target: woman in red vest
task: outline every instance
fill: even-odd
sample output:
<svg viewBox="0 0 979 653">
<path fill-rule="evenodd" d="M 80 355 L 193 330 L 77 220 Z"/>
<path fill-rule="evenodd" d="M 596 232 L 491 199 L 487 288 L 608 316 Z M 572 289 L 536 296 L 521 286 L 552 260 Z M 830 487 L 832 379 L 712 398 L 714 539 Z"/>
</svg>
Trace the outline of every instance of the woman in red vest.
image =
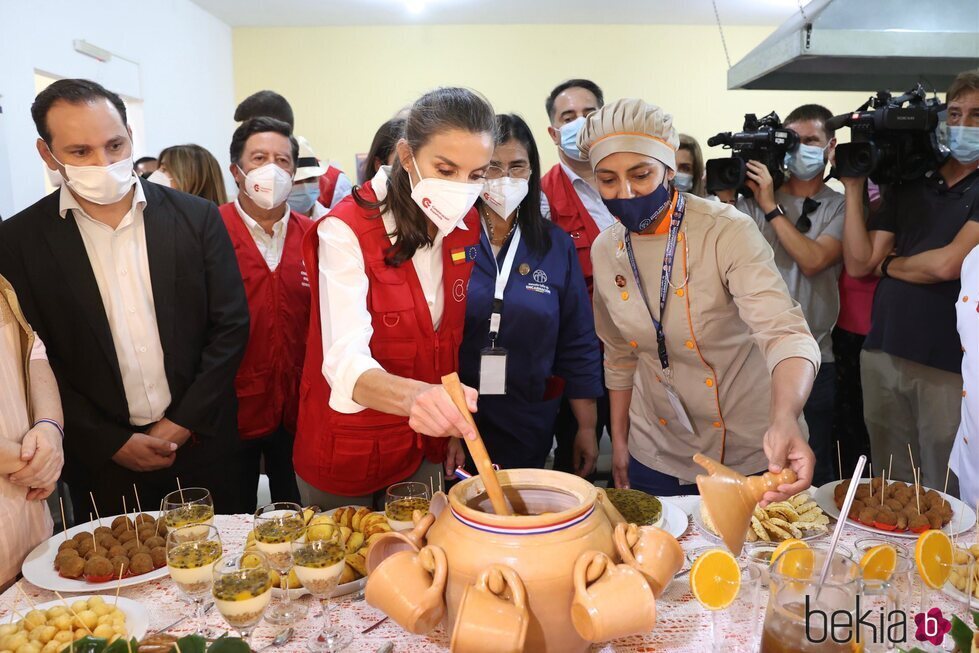
<svg viewBox="0 0 979 653">
<path fill-rule="evenodd" d="M 393 166 L 386 167 L 336 207 L 304 239 L 304 257 L 310 276 L 312 301 L 309 338 L 300 391 L 300 409 L 294 460 L 302 500 L 326 508 L 353 503 L 381 505 L 387 486 L 405 480 L 437 482 L 443 462 L 449 470 L 464 459 L 460 441 L 443 436 L 472 437 L 473 432 L 439 383 L 442 375 L 458 370 L 458 353 L 463 333 L 467 288 L 480 234 L 476 204 L 494 148 L 495 115 L 487 100 L 464 88 L 439 88 L 412 104 Z M 476 409 L 476 390 L 466 388 L 470 411 Z"/>
</svg>

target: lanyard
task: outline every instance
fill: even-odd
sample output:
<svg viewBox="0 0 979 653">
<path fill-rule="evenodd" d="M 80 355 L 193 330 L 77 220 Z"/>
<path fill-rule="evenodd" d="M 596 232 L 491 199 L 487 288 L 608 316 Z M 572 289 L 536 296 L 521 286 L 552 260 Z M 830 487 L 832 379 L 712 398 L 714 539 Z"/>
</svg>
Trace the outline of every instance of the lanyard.
<svg viewBox="0 0 979 653">
<path fill-rule="evenodd" d="M 493 260 L 494 269 L 496 273 L 494 296 L 490 321 L 489 335 L 492 347 L 495 348 L 496 339 L 499 333 L 502 318 L 503 300 L 503 294 L 514 265 L 517 250 L 520 243 L 521 236 L 520 227 L 516 226 L 511 237 L 507 252 L 500 268 L 495 258 Z"/>
<path fill-rule="evenodd" d="M 656 319 L 651 309 L 649 299 L 642 283 L 631 243 L 631 233 L 627 230 L 624 238 L 625 246 L 632 271 L 640 293 L 654 325 L 656 333 L 658 356 L 665 374 L 669 369 L 669 360 L 665 343 L 665 334 L 662 324 L 669 291 L 670 283 L 680 228 L 684 216 L 685 202 L 682 193 L 678 193 L 676 204 L 671 217 L 669 233 L 664 254 L 661 278 L 659 302 L 660 312 L 660 320 Z"/>
</svg>

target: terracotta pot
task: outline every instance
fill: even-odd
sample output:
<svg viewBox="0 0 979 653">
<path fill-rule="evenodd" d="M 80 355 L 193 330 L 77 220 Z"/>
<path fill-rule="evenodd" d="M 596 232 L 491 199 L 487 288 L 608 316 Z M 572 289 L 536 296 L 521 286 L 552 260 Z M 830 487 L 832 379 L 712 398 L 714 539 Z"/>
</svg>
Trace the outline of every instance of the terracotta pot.
<svg viewBox="0 0 979 653">
<path fill-rule="evenodd" d="M 449 570 L 446 594 L 447 633 L 453 631 L 461 600 L 467 587 L 476 584 L 480 572 L 494 564 L 507 565 L 518 574 L 526 589 L 529 621 L 524 650 L 535 653 L 579 653 L 587 650 L 590 644 L 580 637 L 571 626 L 571 606 L 574 594 L 573 571 L 576 559 L 587 550 L 599 551 L 618 560 L 612 540 L 612 525 L 597 498 L 597 488 L 579 477 L 550 470 L 516 469 L 500 471 L 498 475 L 507 497 L 519 515 L 503 517 L 492 513 L 480 478 L 476 476 L 454 486 L 449 493 L 449 508 L 441 513 L 427 534 L 427 544 L 440 546 L 446 553 Z"/>
</svg>

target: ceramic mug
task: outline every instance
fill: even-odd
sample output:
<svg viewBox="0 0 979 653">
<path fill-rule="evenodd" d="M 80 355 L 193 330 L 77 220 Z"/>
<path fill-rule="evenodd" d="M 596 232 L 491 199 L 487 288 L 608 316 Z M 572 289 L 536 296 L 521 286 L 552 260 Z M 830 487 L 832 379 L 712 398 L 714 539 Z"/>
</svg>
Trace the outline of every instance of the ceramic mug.
<svg viewBox="0 0 979 653">
<path fill-rule="evenodd" d="M 408 551 L 417 553 L 421 548 L 415 539 L 411 538 L 404 532 L 391 531 L 380 534 L 369 546 L 365 558 L 365 563 L 368 575 L 372 573 L 386 559 L 399 552 Z"/>
<path fill-rule="evenodd" d="M 625 564 L 615 564 L 603 553 L 596 551 L 588 551 L 581 554 L 576 561 L 573 574 L 575 592 L 571 612 L 572 622 L 578 634 L 587 641 L 595 643 L 651 631 L 655 625 L 656 618 L 655 597 L 646 579 L 637 569 Z"/>
<path fill-rule="evenodd" d="M 440 623 L 445 613 L 444 593 L 447 575 L 447 561 L 443 550 L 439 546 L 429 545 L 418 551 L 403 551 L 393 554 L 378 565 L 369 576 L 365 590 L 365 598 L 368 604 L 380 610 L 408 631 L 415 634 L 425 634 Z"/>
<path fill-rule="evenodd" d="M 501 565 L 491 565 L 480 574 L 475 585 L 467 586 L 462 597 L 451 640 L 451 653 L 521 653 L 524 647 L 529 621 L 526 593 L 523 583 L 516 572 L 509 567 Z M 509 588 L 509 600 L 506 592 Z"/>
<path fill-rule="evenodd" d="M 649 584 L 655 597 L 659 599 L 665 589 L 683 566 L 685 558 L 684 552 L 675 537 L 660 528 L 649 526 L 639 527 L 635 524 L 620 523 L 615 528 L 613 539 L 617 550 L 623 562 L 641 572 Z"/>
</svg>

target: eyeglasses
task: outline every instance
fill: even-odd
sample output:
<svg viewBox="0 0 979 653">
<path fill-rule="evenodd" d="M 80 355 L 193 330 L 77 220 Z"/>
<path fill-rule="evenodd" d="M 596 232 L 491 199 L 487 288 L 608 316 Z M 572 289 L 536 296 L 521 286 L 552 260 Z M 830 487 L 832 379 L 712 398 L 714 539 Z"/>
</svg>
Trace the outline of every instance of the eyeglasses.
<svg viewBox="0 0 979 653">
<path fill-rule="evenodd" d="M 529 165 L 520 163 L 511 166 L 504 170 L 504 169 L 498 166 L 491 166 L 486 169 L 485 174 L 485 179 L 491 180 L 501 178 L 505 176 L 523 179 L 528 179 L 531 175 L 531 169 Z"/>
<path fill-rule="evenodd" d="M 796 224 L 797 229 L 801 233 L 808 233 L 813 225 L 809 215 L 818 209 L 821 204 L 822 203 L 811 198 L 806 198 L 803 204 L 801 214 Z"/>
</svg>

